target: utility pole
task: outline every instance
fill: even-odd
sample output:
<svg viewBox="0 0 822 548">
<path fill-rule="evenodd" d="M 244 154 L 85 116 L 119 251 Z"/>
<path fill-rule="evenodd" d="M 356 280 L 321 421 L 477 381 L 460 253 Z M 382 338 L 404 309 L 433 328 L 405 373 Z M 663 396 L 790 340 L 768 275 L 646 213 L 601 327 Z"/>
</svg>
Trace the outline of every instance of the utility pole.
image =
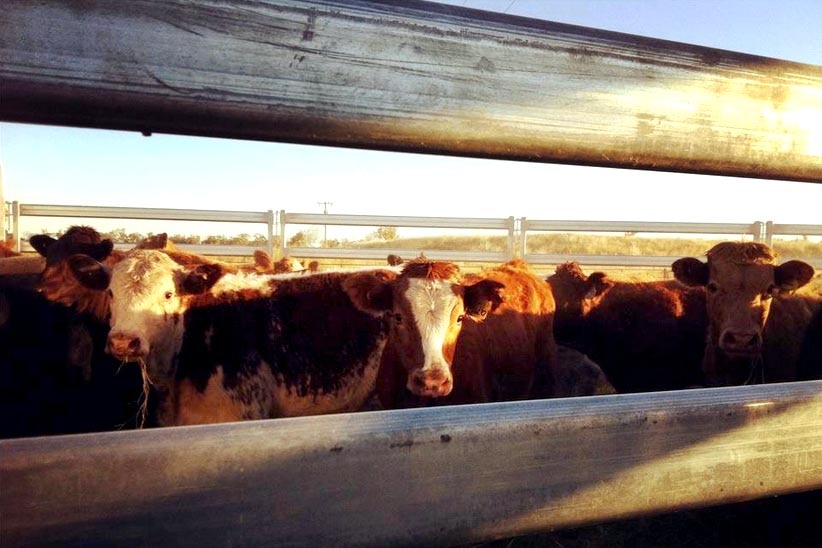
<svg viewBox="0 0 822 548">
<path fill-rule="evenodd" d="M 333 206 L 332 202 L 323 201 L 321 202 L 317 202 L 317 204 L 323 207 L 323 214 L 327 215 L 329 206 Z M 324 230 L 323 247 L 326 248 L 327 246 L 327 225 L 324 225 Z"/>
</svg>

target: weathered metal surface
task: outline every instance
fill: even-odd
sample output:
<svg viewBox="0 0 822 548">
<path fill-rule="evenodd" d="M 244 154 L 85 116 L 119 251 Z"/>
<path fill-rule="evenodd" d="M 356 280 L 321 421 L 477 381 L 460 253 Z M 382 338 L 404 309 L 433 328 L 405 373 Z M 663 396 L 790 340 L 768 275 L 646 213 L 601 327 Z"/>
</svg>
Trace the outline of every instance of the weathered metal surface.
<svg viewBox="0 0 822 548">
<path fill-rule="evenodd" d="M 54 2 L 7 0 L 0 21 L 0 120 L 256 139 L 449 154 L 814 181 L 822 182 L 822 67 L 571 26 L 420 2 L 371 2 L 352 0 L 202 0 L 115 0 L 104 2 Z"/>
<path fill-rule="evenodd" d="M 479 541 L 618 518 L 735 501 L 822 487 L 822 380 L 813 382 L 379 412 L 126 432 L 0 441 L 0 517 L 5 546 L 56 544 L 170 546 L 188 545 L 391 546 L 445 545 Z"/>
</svg>

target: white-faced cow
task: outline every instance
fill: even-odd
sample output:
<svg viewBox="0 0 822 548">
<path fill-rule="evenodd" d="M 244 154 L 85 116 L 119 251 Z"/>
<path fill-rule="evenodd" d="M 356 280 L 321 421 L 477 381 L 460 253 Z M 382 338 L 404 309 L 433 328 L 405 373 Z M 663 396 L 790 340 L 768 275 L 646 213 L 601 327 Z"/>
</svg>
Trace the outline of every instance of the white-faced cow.
<svg viewBox="0 0 822 548">
<path fill-rule="evenodd" d="M 682 258 L 673 263 L 672 268 L 677 279 L 688 285 L 705 287 L 708 322 L 708 335 L 703 366 L 708 383 L 712 385 L 732 385 L 756 382 L 780 382 L 798 379 L 797 365 L 804 335 L 813 313 L 819 305 L 819 300 L 790 295 L 813 277 L 814 269 L 804 262 L 794 260 L 778 265 L 776 254 L 765 244 L 753 242 L 722 242 L 707 252 L 707 264 L 695 258 Z"/>
<path fill-rule="evenodd" d="M 161 399 L 158 422 L 164 426 L 352 411 L 360 408 L 373 393 L 379 361 L 387 336 L 386 322 L 355 309 L 342 287 L 350 273 L 331 272 L 288 277 L 231 272 L 227 274 L 218 263 L 186 268 L 159 251 L 134 251 L 110 269 L 81 254 L 70 259 L 73 272 L 86 286 L 111 293 L 111 327 L 107 350 L 122 361 L 144 361 Z M 387 281 L 396 274 L 382 269 L 373 276 Z"/>
<path fill-rule="evenodd" d="M 367 272 L 357 274 L 345 280 L 345 286 L 354 303 L 364 311 L 389 320 L 390 336 L 383 358 L 378 381 L 378 394 L 383 405 L 388 408 L 413 404 L 409 394 L 425 399 L 414 404 L 428 404 L 431 398 L 438 398 L 437 403 L 475 403 L 554 395 L 554 380 L 557 355 L 552 328 L 554 305 L 550 287 L 522 261 L 513 261 L 477 274 L 462 275 L 456 264 L 417 259 L 406 263 L 397 279 L 384 279 Z"/>
</svg>

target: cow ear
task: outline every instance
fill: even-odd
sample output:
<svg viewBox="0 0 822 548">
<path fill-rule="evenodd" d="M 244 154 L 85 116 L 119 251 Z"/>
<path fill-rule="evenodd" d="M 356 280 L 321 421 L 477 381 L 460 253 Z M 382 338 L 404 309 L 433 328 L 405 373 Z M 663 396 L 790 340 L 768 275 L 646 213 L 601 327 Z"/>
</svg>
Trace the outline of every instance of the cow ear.
<svg viewBox="0 0 822 548">
<path fill-rule="evenodd" d="M 266 271 L 272 269 L 272 260 L 270 256 L 267 252 L 263 250 L 258 249 L 253 252 L 255 268 Z"/>
<path fill-rule="evenodd" d="M 378 316 L 393 309 L 393 285 L 388 277 L 371 272 L 354 273 L 343 281 L 343 289 L 356 308 L 371 315 Z"/>
<path fill-rule="evenodd" d="M 102 291 L 108 288 L 110 280 L 110 269 L 90 256 L 83 254 L 76 254 L 68 257 L 68 265 L 72 273 L 79 283 L 85 287 L 93 290 Z"/>
<path fill-rule="evenodd" d="M 168 244 L 168 238 L 167 233 L 160 233 L 158 234 L 149 236 L 145 238 L 136 245 L 134 249 L 159 249 L 161 250 L 166 248 Z"/>
<path fill-rule="evenodd" d="M 212 288 L 221 277 L 225 274 L 225 271 L 220 265 L 207 263 L 196 266 L 186 274 L 181 283 L 181 293 L 184 294 L 196 295 L 205 293 Z"/>
<path fill-rule="evenodd" d="M 38 235 L 30 236 L 29 243 L 41 256 L 46 257 L 49 249 L 57 240 L 50 236 L 43 234 Z"/>
<path fill-rule="evenodd" d="M 589 300 L 603 295 L 614 286 L 614 282 L 608 279 L 606 274 L 602 272 L 594 272 L 586 279 L 586 292 L 584 298 Z"/>
<path fill-rule="evenodd" d="M 814 268 L 810 265 L 804 262 L 796 260 L 791 260 L 780 265 L 775 268 L 775 284 L 783 291 L 793 291 L 803 286 L 809 282 L 814 275 Z"/>
<path fill-rule="evenodd" d="M 463 294 L 464 300 L 464 307 L 467 315 L 478 321 L 484 319 L 488 312 L 494 309 L 503 302 L 502 292 L 505 286 L 504 284 L 491 280 L 483 280 L 475 284 L 466 286 L 465 285 Z"/>
<path fill-rule="evenodd" d="M 683 284 L 690 286 L 703 286 L 707 285 L 709 278 L 709 270 L 707 264 L 695 258 L 690 257 L 678 259 L 672 264 L 672 270 L 676 279 Z"/>
</svg>

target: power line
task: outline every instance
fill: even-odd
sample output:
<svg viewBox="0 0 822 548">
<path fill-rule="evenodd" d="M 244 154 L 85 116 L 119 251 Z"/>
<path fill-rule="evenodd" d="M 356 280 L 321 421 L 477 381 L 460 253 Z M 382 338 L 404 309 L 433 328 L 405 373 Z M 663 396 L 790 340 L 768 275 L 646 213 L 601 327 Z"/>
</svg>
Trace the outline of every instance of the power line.
<svg viewBox="0 0 822 548">
<path fill-rule="evenodd" d="M 510 8 L 515 4 L 517 0 L 511 0 L 509 4 L 506 8 L 502 13 L 507 13 Z"/>
</svg>

